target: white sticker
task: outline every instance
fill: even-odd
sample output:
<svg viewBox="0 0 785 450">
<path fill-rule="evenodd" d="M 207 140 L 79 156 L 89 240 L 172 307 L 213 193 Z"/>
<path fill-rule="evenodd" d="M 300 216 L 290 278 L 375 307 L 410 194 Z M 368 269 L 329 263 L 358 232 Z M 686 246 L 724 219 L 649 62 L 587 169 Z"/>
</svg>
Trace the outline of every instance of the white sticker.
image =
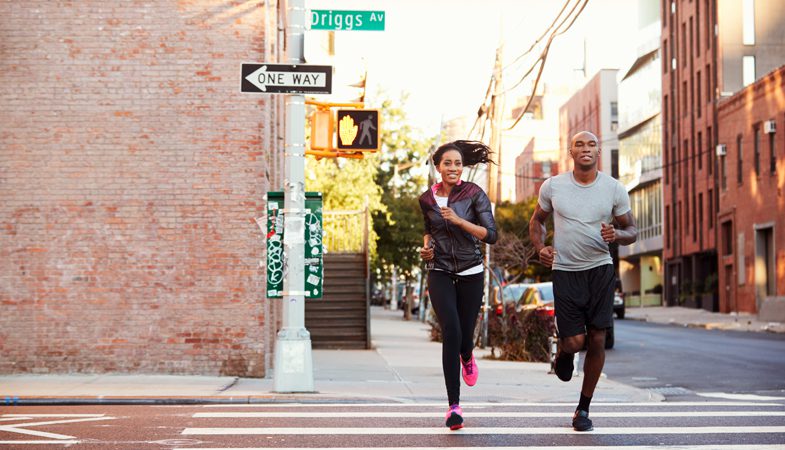
<svg viewBox="0 0 785 450">
<path fill-rule="evenodd" d="M 279 208 L 278 202 L 269 202 L 268 205 L 268 209 L 273 210 L 278 210 Z"/>
<path fill-rule="evenodd" d="M 310 274 L 307 279 L 307 283 L 312 285 L 316 285 L 319 283 L 320 279 L 321 278 L 313 274 Z"/>
</svg>

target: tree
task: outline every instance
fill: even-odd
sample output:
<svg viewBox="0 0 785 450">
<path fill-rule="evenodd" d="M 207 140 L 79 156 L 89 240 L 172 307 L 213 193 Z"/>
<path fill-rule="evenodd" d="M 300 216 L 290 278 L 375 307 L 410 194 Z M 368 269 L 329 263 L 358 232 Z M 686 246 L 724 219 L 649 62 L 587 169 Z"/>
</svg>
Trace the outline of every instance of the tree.
<svg viewBox="0 0 785 450">
<path fill-rule="evenodd" d="M 376 176 L 376 183 L 382 190 L 382 202 L 386 207 L 386 211 L 376 211 L 373 215 L 374 228 L 379 235 L 377 258 L 373 260 L 373 270 L 381 279 L 387 279 L 392 275 L 393 267 L 406 279 L 407 295 L 411 295 L 414 277 L 421 263 L 418 250 L 422 245 L 422 217 L 417 197 L 427 188 L 426 164 L 429 149 L 433 141 L 423 137 L 407 120 L 405 111 L 406 95 L 404 95 L 397 106 L 392 100 L 386 99 L 381 103 L 382 119 L 381 139 L 382 147 L 380 164 Z"/>
<path fill-rule="evenodd" d="M 512 276 L 511 283 L 523 278 L 530 278 L 542 281 L 550 279 L 550 270 L 539 264 L 536 252 L 529 237 L 529 222 L 537 204 L 537 198 L 533 197 L 527 201 L 516 203 L 504 202 L 499 204 L 495 210 L 495 218 L 499 235 L 498 241 L 492 248 L 492 263 L 497 267 L 501 268 Z M 548 233 L 545 241 L 550 243 L 552 236 L 552 220 L 547 225 Z"/>
</svg>

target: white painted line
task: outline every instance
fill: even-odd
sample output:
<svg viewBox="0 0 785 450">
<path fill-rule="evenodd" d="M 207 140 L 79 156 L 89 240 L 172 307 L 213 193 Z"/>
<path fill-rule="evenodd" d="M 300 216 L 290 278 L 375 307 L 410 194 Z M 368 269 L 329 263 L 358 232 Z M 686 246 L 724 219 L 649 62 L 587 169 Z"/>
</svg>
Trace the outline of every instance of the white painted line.
<svg viewBox="0 0 785 450">
<path fill-rule="evenodd" d="M 47 417 L 70 418 L 83 418 L 104 417 L 106 414 L 4 414 L 0 417 L 19 418 L 38 418 Z"/>
<path fill-rule="evenodd" d="M 228 412 L 194 413 L 193 418 L 365 418 L 428 418 L 440 416 L 440 413 L 432 412 L 359 412 Z M 785 411 L 658 411 L 655 416 L 650 412 L 592 412 L 590 417 L 604 417 L 608 418 L 625 417 L 650 418 L 675 417 L 785 417 Z M 473 418 L 571 418 L 573 413 L 565 412 L 472 412 L 466 416 Z"/>
<path fill-rule="evenodd" d="M 4 441 L 0 440 L 0 445 L 21 445 L 25 444 L 30 445 L 55 444 L 62 445 L 73 445 L 78 444 L 81 442 L 77 440 L 60 440 L 56 441 L 46 440 L 42 440 L 34 441 L 36 440 L 26 441 L 16 440 Z"/>
<path fill-rule="evenodd" d="M 645 446 L 540 446 L 522 447 L 518 446 L 512 447 L 470 447 L 475 450 L 592 450 L 601 449 L 642 450 L 782 450 L 783 446 L 778 444 L 750 445 L 737 445 L 667 445 Z M 434 447 L 354 447 L 349 448 L 327 447 L 308 447 L 307 450 L 428 450 L 433 450 Z M 219 448 L 201 448 L 182 448 L 177 450 L 227 450 L 225 447 Z M 228 450 L 271 450 L 271 447 L 257 448 L 232 448 Z M 466 450 L 468 447 L 435 447 L 441 450 Z M 282 448 L 275 447 L 275 450 L 306 450 L 302 447 Z"/>
<path fill-rule="evenodd" d="M 346 408 L 363 407 L 435 407 L 442 408 L 447 406 L 443 401 L 439 403 L 319 403 L 286 403 L 232 404 L 215 404 L 201 405 L 205 408 L 297 408 L 302 407 L 306 408 L 325 407 L 335 408 L 340 407 Z M 643 402 L 631 403 L 620 402 L 616 403 L 610 402 L 592 402 L 591 407 L 604 406 L 667 406 L 708 406 L 712 407 L 721 406 L 785 406 L 785 403 L 770 403 L 748 402 L 713 402 L 708 401 L 704 402 Z M 575 402 L 516 403 L 502 403 L 480 402 L 470 403 L 461 404 L 463 409 L 485 407 L 507 407 L 538 406 L 575 407 Z"/>
<path fill-rule="evenodd" d="M 741 400 L 752 401 L 756 400 L 763 401 L 785 401 L 785 397 L 768 396 L 764 396 L 752 394 L 736 394 L 717 392 L 712 393 L 708 392 L 706 393 L 698 393 L 696 394 L 703 397 L 714 398 L 722 398 L 730 400 Z"/>
<path fill-rule="evenodd" d="M 445 427 L 361 428 L 294 428 L 187 428 L 183 430 L 182 435 L 369 435 L 506 435 L 556 435 L 589 434 L 614 435 L 705 434 L 748 434 L 785 433 L 785 426 L 744 426 L 734 427 L 712 426 L 705 427 L 603 427 L 593 431 L 581 433 L 567 427 L 533 427 L 527 428 L 505 427 L 490 427 L 464 428 L 456 431 L 452 431 Z"/>
<path fill-rule="evenodd" d="M 62 440 L 75 439 L 75 436 L 64 435 L 60 434 L 51 433 L 34 430 L 30 430 L 23 428 L 19 424 L 19 427 L 11 426 L 0 426 L 0 432 L 5 431 L 5 432 L 36 436 L 46 438 Z"/>
</svg>

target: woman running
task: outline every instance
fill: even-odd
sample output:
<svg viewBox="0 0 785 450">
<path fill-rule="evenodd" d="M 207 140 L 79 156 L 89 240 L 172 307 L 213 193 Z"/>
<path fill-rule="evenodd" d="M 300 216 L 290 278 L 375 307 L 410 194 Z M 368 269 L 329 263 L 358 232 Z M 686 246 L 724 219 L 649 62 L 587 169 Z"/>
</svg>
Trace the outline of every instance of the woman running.
<svg viewBox="0 0 785 450">
<path fill-rule="evenodd" d="M 482 142 L 460 140 L 445 144 L 438 148 L 432 158 L 442 180 L 420 196 L 419 200 L 425 223 L 424 243 L 420 253 L 430 270 L 428 274 L 429 295 L 442 331 L 442 362 L 449 406 L 446 416 L 446 426 L 455 431 L 463 427 L 463 413 L 459 404 L 460 388 L 459 371 L 468 386 L 474 386 L 478 377 L 478 369 L 472 351 L 475 325 L 482 301 L 484 289 L 483 258 L 480 241 L 491 244 L 496 241 L 497 235 L 490 201 L 484 191 L 476 184 L 460 180 L 463 169 L 479 163 L 489 163 L 490 149 Z"/>
</svg>

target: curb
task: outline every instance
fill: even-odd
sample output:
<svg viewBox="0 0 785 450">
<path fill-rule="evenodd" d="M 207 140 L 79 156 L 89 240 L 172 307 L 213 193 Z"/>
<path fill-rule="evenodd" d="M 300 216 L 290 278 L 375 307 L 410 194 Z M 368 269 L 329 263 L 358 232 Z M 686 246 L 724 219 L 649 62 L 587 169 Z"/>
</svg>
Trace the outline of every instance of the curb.
<svg viewBox="0 0 785 450">
<path fill-rule="evenodd" d="M 66 406 L 89 405 L 198 405 L 221 404 L 233 405 L 244 404 L 271 404 L 290 403 L 313 404 L 346 403 L 375 403 L 396 400 L 388 397 L 380 398 L 350 398 L 333 396 L 322 398 L 314 397 L 314 393 L 302 393 L 308 397 L 300 397 L 281 395 L 259 396 L 223 397 L 107 397 L 102 396 L 96 397 L 48 397 L 44 396 L 20 397 L 10 397 L 0 398 L 0 406 Z"/>
</svg>

